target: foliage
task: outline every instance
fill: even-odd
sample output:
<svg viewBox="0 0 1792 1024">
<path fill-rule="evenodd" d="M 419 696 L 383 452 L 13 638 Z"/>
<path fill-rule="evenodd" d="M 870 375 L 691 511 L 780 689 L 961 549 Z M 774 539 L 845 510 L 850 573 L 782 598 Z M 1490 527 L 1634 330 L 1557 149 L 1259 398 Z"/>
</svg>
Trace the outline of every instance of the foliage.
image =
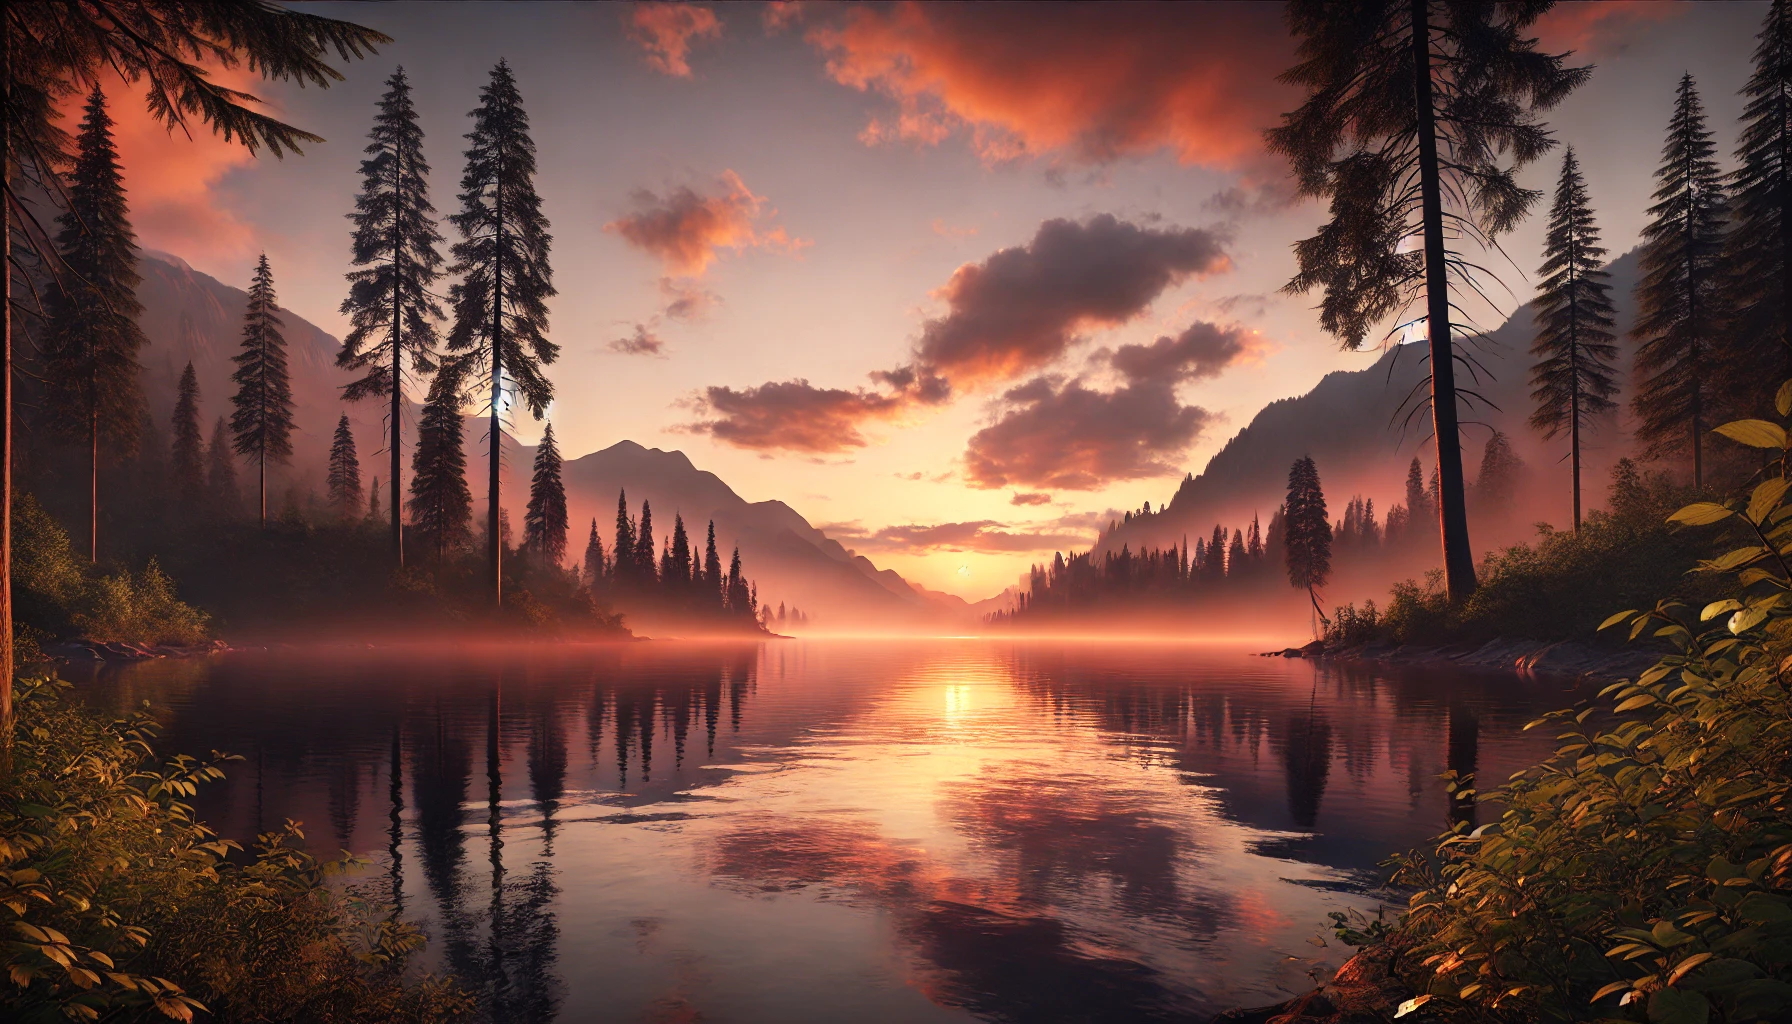
<svg viewBox="0 0 1792 1024">
<path fill-rule="evenodd" d="M 256 459 L 260 465 L 261 515 L 266 520 L 266 467 L 269 462 L 284 464 L 291 458 L 294 405 L 287 354 L 268 260 L 265 253 L 260 256 L 249 293 L 241 350 L 232 360 L 239 366 L 231 378 L 238 384 L 230 423 L 235 453 Z"/>
<path fill-rule="evenodd" d="M 1506 807 L 1498 822 L 1442 837 L 1433 857 L 1403 857 L 1397 878 L 1419 886 L 1392 941 L 1407 979 L 1430 999 L 1428 1010 L 1459 1009 L 1469 1016 L 1497 1020 L 1644 1019 L 1665 1024 L 1783 1020 L 1792 1014 L 1792 681 L 1792 503 L 1786 501 L 1792 452 L 1781 424 L 1754 419 L 1725 425 L 1719 433 L 1779 458 L 1746 496 L 1726 503 L 1695 501 L 1670 517 L 1687 528 L 1721 526 L 1742 544 L 1699 565 L 1700 575 L 1720 582 L 1721 599 L 1690 603 L 1676 598 L 1611 616 L 1605 624 L 1672 645 L 1672 651 L 1639 677 L 1607 687 L 1594 705 L 1550 715 L 1535 724 L 1562 728 L 1558 752 L 1480 799 Z M 1777 401 L 1782 418 L 1792 411 L 1792 382 Z"/>
<path fill-rule="evenodd" d="M 1336 607 L 1324 630 L 1323 639 L 1328 646 L 1355 646 L 1369 642 L 1379 637 L 1381 618 L 1373 600 L 1368 600 L 1360 610 L 1352 603 Z"/>
<path fill-rule="evenodd" d="M 1331 574 L 1331 527 L 1317 469 L 1310 456 L 1295 461 L 1290 471 L 1286 501 L 1283 507 L 1285 560 L 1289 581 L 1294 588 L 1307 590 L 1316 611 L 1320 608 L 1314 590 L 1324 586 Z"/>
<path fill-rule="evenodd" d="M 20 494 L 13 504 L 15 616 L 19 622 L 53 635 L 78 634 L 94 640 L 145 643 L 194 644 L 208 636 L 208 615 L 177 599 L 173 583 L 153 557 L 140 575 L 121 568 L 109 575 L 96 575 L 90 565 L 76 554 L 66 532 L 27 494 Z"/>
<path fill-rule="evenodd" d="M 205 472 L 203 442 L 199 417 L 200 390 L 193 362 L 188 361 L 179 379 L 176 404 L 172 416 L 172 479 L 178 500 L 189 507 L 198 503 L 205 485 Z"/>
<path fill-rule="evenodd" d="M 472 516 L 472 499 L 466 476 L 463 424 L 460 413 L 460 380 L 458 366 L 446 364 L 434 378 L 418 426 L 409 504 L 413 529 L 422 543 L 432 551 L 438 563 L 467 543 Z"/>
<path fill-rule="evenodd" d="M 353 435 L 345 412 L 341 417 L 335 431 L 330 451 L 326 481 L 329 504 L 341 515 L 349 518 L 361 512 L 362 489 L 359 462 Z"/>
<path fill-rule="evenodd" d="M 1536 541 L 1489 553 L 1481 564 L 1481 585 L 1467 603 L 1452 609 L 1441 590 L 1441 579 L 1433 578 L 1423 585 L 1410 579 L 1394 586 L 1381 624 L 1380 638 L 1408 644 L 1479 643 L 1504 635 L 1543 641 L 1594 637 L 1603 612 L 1612 602 L 1641 604 L 1684 583 L 1684 574 L 1696 564 L 1705 540 L 1692 533 L 1674 529 L 1664 518 L 1693 493 L 1660 474 L 1640 474 L 1629 460 L 1621 460 L 1613 473 L 1607 510 L 1591 512 L 1578 535 L 1544 528 Z M 1709 592 L 1715 584 L 1706 578 L 1690 581 L 1695 593 Z"/>
<path fill-rule="evenodd" d="M 355 889 L 330 884 L 353 861 L 321 862 L 291 844 L 304 837 L 295 823 L 262 836 L 250 858 L 194 820 L 188 801 L 200 785 L 222 776 L 223 754 L 204 761 L 182 756 L 156 765 L 150 749 L 156 726 L 144 715 L 108 722 L 71 700 L 65 684 L 40 675 L 19 682 L 15 772 L 0 791 L 0 915 L 9 927 L 0 949 L 10 976 L 0 989 L 0 1013 L 19 1022 L 78 1020 L 139 1021 L 174 1020 L 331 1022 L 444 1021 L 469 1012 L 472 1001 L 449 981 L 409 978 L 405 962 L 422 944 L 421 934 Z"/>
<path fill-rule="evenodd" d="M 525 513 L 525 546 L 556 565 L 563 561 L 567 545 L 568 519 L 565 491 L 561 474 L 562 461 L 549 423 L 536 450 L 529 501 Z"/>
</svg>

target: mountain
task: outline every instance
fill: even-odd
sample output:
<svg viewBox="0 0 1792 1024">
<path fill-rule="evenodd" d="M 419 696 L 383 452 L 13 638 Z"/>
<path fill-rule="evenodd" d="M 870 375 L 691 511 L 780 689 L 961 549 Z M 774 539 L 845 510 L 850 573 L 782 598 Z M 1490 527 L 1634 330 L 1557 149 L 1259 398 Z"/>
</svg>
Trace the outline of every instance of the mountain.
<svg viewBox="0 0 1792 1024">
<path fill-rule="evenodd" d="M 596 517 L 606 550 L 611 547 L 617 491 L 626 488 L 633 513 L 645 498 L 654 505 L 657 539 L 669 538 L 674 513 L 682 513 L 695 544 L 702 545 L 706 523 L 714 518 L 724 559 L 738 543 L 746 571 L 758 584 L 762 601 L 797 605 L 823 626 L 913 625 L 968 617 L 968 606 L 956 597 L 925 590 L 847 550 L 781 501 L 746 502 L 715 474 L 697 469 L 682 452 L 651 449 L 623 440 L 604 450 L 565 462 L 563 470 L 573 528 L 568 547 L 574 558 L 582 554 L 591 519 Z M 145 307 L 141 322 L 150 343 L 141 354 L 147 404 L 165 445 L 178 379 L 187 361 L 193 361 L 202 392 L 202 421 L 208 436 L 215 417 L 229 414 L 234 354 L 238 351 L 247 293 L 197 271 L 175 255 L 142 249 L 138 297 Z M 349 414 L 367 481 L 385 466 L 383 405 L 376 402 L 350 404 L 339 397 L 348 376 L 334 365 L 340 341 L 289 310 L 281 309 L 293 381 L 296 425 L 294 464 L 275 473 L 270 488 L 272 505 L 279 488 L 321 492 L 330 440 L 340 414 Z M 535 448 L 503 436 L 503 503 L 519 531 Z M 476 516 L 484 516 L 486 420 L 469 416 L 466 431 Z M 406 403 L 407 427 L 416 412 Z"/>
<path fill-rule="evenodd" d="M 1424 344 L 1392 346 L 1368 369 L 1330 372 L 1306 394 L 1270 403 L 1212 457 L 1200 474 L 1186 477 L 1166 508 L 1128 520 L 1096 542 L 1097 551 L 1164 546 L 1210 535 L 1215 523 L 1242 527 L 1258 514 L 1265 524 L 1285 497 L 1289 465 L 1306 454 L 1315 459 L 1334 519 L 1352 494 L 1372 498 L 1381 514 L 1403 497 L 1409 462 L 1417 454 L 1428 475 L 1435 462 L 1428 412 L 1422 411 L 1403 426 L 1408 397 L 1427 375 Z M 1477 552 L 1530 536 L 1538 519 L 1565 526 L 1569 515 L 1566 439 L 1545 443 L 1526 422 L 1532 410 L 1529 348 L 1534 337 L 1533 306 L 1526 304 L 1467 351 L 1477 365 L 1457 370 L 1459 387 L 1476 391 L 1487 401 L 1463 404 L 1465 469 L 1472 482 L 1490 427 L 1505 431 L 1529 467 L 1519 506 L 1471 516 L 1470 530 Z M 1608 266 L 1620 353 L 1620 414 L 1591 436 L 1583 450 L 1583 500 L 1589 509 L 1601 505 L 1610 468 L 1627 449 L 1631 345 L 1622 339 L 1634 317 L 1633 289 L 1639 272 L 1634 251 Z"/>
</svg>

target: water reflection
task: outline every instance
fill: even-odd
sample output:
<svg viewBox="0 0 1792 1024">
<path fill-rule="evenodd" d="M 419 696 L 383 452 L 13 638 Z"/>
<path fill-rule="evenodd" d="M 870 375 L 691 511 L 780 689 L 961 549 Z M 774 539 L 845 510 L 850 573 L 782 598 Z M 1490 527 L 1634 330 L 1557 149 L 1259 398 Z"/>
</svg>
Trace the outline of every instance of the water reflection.
<svg viewBox="0 0 1792 1024">
<path fill-rule="evenodd" d="M 425 921 L 433 957 L 482 994 L 493 1022 L 606 1019 L 1171 1020 L 1296 991 L 1342 951 L 1310 945 L 1328 910 L 1367 906 L 1379 859 L 1475 814 L 1444 792 L 1439 773 L 1499 778 L 1544 751 L 1519 725 L 1572 696 L 1549 683 L 1258 659 L 1209 647 L 937 642 L 895 644 L 655 645 L 471 652 L 338 651 L 234 655 L 214 662 L 149 664 L 96 680 L 85 692 L 120 705 L 148 699 L 164 711 L 168 749 L 252 751 L 252 762 L 199 802 L 203 815 L 237 839 L 289 817 L 310 822 L 314 846 L 383 852 L 377 877 L 404 914 Z"/>
</svg>

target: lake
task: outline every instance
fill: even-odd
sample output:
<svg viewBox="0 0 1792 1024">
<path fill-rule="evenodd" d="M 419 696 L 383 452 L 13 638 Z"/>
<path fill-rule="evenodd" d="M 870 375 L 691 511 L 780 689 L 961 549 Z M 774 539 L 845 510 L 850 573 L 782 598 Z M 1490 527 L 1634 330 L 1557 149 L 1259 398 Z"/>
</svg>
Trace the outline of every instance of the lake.
<svg viewBox="0 0 1792 1024">
<path fill-rule="evenodd" d="M 320 853 L 345 848 L 375 860 L 357 882 L 425 926 L 431 962 L 484 993 L 497 1022 L 1172 1021 L 1287 998 L 1350 954 L 1325 928 L 1328 911 L 1376 911 L 1377 862 L 1448 827 L 1452 805 L 1438 776 L 1450 767 L 1492 784 L 1554 748 L 1553 730 L 1520 731 L 1525 722 L 1576 697 L 1565 682 L 1448 670 L 1339 665 L 1261 657 L 1220 645 L 935 639 L 437 649 L 290 649 L 131 665 L 82 684 L 90 700 L 119 709 L 147 700 L 166 725 L 160 746 L 171 752 L 242 754 L 197 806 L 214 828 L 239 841 L 295 818 Z"/>
</svg>

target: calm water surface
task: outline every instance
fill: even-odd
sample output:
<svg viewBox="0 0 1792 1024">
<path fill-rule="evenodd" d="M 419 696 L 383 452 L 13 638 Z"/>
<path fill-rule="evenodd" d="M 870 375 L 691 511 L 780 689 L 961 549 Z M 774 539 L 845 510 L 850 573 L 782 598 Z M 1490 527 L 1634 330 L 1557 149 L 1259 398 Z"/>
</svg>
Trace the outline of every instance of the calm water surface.
<svg viewBox="0 0 1792 1024">
<path fill-rule="evenodd" d="M 1375 908 L 1376 861 L 1447 827 L 1450 803 L 1437 776 L 1449 766 L 1496 782 L 1553 745 L 1523 722 L 1574 697 L 1562 684 L 1460 673 L 1329 666 L 1212 646 L 929 640 L 626 645 L 445 652 L 419 649 L 242 652 L 203 662 L 155 662 L 99 677 L 84 692 L 116 708 L 147 700 L 161 713 L 167 751 L 229 750 L 246 758 L 199 801 L 206 820 L 235 839 L 297 818 L 317 850 L 348 849 L 377 859 L 361 882 L 425 925 L 436 962 L 486 994 L 496 1021 L 1171 1021 L 1286 997 L 1349 951 L 1316 944 L 1330 910 Z"/>
</svg>

